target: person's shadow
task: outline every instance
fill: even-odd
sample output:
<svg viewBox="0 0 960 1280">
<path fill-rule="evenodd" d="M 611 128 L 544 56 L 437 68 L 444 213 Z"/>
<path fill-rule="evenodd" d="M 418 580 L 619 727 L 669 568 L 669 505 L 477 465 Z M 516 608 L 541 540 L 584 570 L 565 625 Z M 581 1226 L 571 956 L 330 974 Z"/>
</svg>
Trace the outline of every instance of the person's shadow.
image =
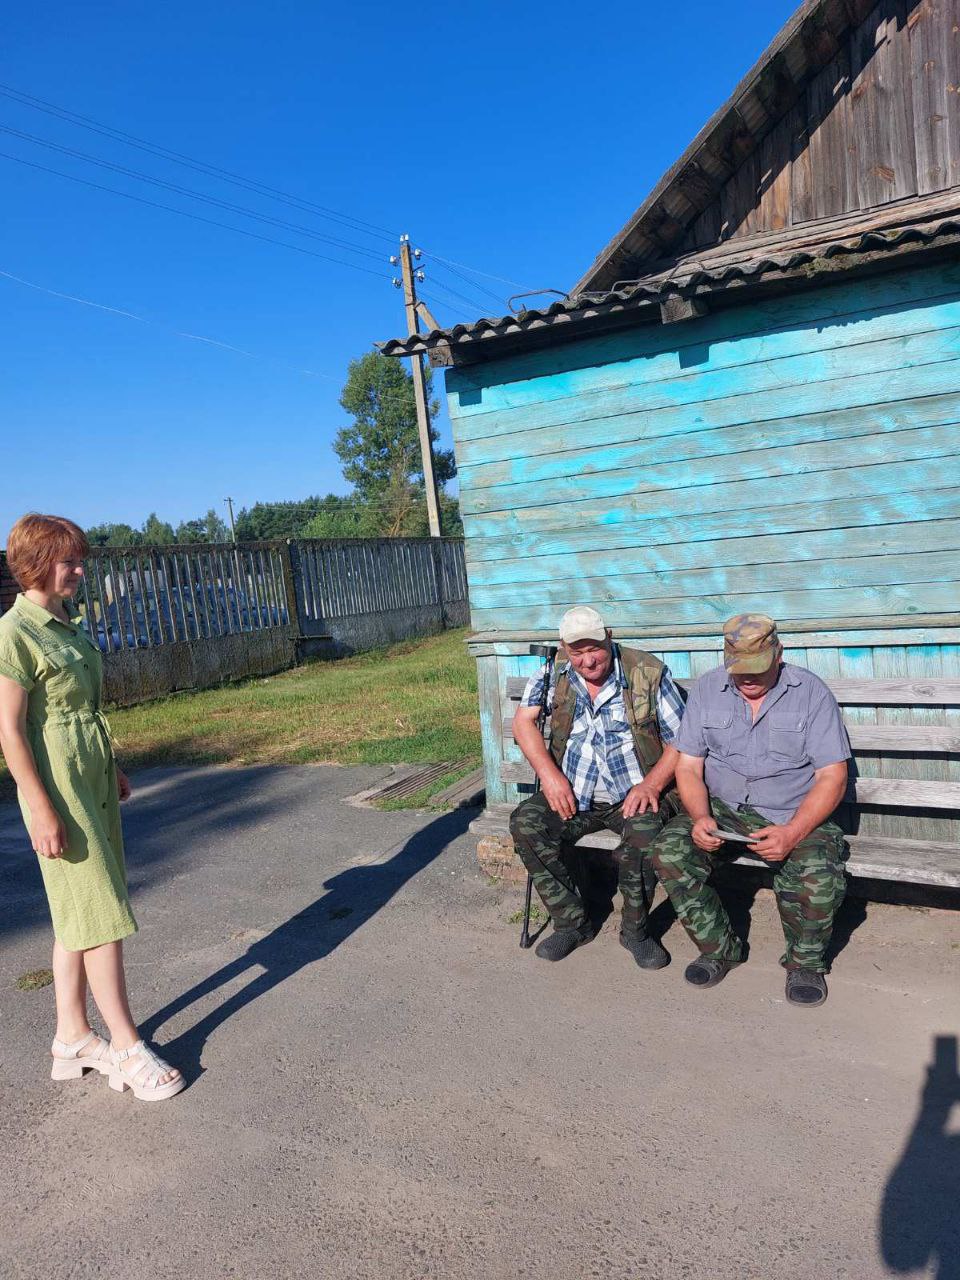
<svg viewBox="0 0 960 1280">
<path fill-rule="evenodd" d="M 412 836 L 388 862 L 349 868 L 324 883 L 328 892 L 256 942 L 241 956 L 218 969 L 149 1017 L 140 1027 L 143 1038 L 149 1040 L 174 1015 L 252 970 L 261 969 L 246 985 L 220 1003 L 187 1030 L 163 1045 L 163 1051 L 191 1081 L 202 1073 L 201 1054 L 209 1034 L 237 1012 L 270 991 L 304 967 L 327 956 L 382 908 L 402 887 L 442 853 L 451 842 L 465 832 L 472 814 L 463 808 L 443 815 Z"/>
<path fill-rule="evenodd" d="M 886 1186 L 880 1216 L 879 1233 L 884 1262 L 896 1274 L 935 1267 L 929 1274 L 939 1280 L 960 1280 L 960 1132 L 946 1132 L 953 1106 L 960 1105 L 960 1075 L 958 1071 L 958 1044 L 957 1035 L 937 1035 L 934 1040 L 934 1054 L 921 1095 L 921 1107 L 912 1132 Z"/>
</svg>

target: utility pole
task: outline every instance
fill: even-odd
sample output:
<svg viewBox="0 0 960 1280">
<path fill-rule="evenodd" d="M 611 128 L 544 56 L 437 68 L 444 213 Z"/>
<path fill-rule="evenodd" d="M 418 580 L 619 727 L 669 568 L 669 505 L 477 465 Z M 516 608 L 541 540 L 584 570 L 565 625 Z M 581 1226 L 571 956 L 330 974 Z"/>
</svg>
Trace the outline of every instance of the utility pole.
<svg viewBox="0 0 960 1280">
<path fill-rule="evenodd" d="M 429 407 L 421 353 L 412 355 L 412 369 L 420 445 L 426 495 L 430 537 L 441 537 L 438 497 L 434 471 L 434 463 L 430 427 Z M 400 263 L 402 270 L 402 280 L 394 280 L 395 285 L 403 288 L 407 324 L 409 337 L 419 333 L 419 315 L 425 304 L 418 303 L 416 293 L 416 281 L 425 279 L 422 269 L 414 272 L 412 258 L 420 258 L 420 250 L 411 251 L 409 235 L 402 235 L 400 246 Z M 398 260 L 393 256 L 390 261 L 394 266 Z"/>
<path fill-rule="evenodd" d="M 228 508 L 230 526 L 231 531 L 232 540 L 235 544 L 237 540 L 233 509 L 233 502 L 232 497 L 226 497 L 224 501 Z"/>
</svg>

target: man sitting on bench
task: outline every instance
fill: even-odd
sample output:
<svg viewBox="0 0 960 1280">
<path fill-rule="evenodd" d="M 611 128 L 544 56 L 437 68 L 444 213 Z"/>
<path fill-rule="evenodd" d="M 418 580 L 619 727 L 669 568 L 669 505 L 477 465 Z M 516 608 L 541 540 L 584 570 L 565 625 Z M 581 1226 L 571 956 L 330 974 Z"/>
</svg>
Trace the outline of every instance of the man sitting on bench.
<svg viewBox="0 0 960 1280">
<path fill-rule="evenodd" d="M 616 851 L 623 905 L 620 939 L 642 969 L 659 969 L 670 962 L 665 949 L 647 932 L 647 904 L 657 882 L 646 852 L 663 825 L 679 811 L 672 788 L 677 752 L 672 745 L 683 714 L 683 700 L 666 667 L 651 654 L 616 646 L 600 615 L 590 607 L 575 607 L 564 614 L 559 627 L 562 659 L 548 693 L 547 711 L 552 714 L 549 750 L 537 725 L 547 666 L 529 680 L 513 722 L 515 740 L 538 776 L 541 790 L 521 803 L 511 816 L 510 827 L 516 848 L 553 922 L 554 932 L 536 946 L 538 957 L 558 961 L 595 936 L 588 908 L 562 857 L 562 846 L 606 827 L 622 836 Z"/>
<path fill-rule="evenodd" d="M 836 913 L 844 897 L 843 832 L 830 818 L 846 791 L 850 746 L 835 697 L 817 675 L 784 662 L 775 622 L 764 614 L 741 614 L 724 623 L 724 665 L 700 677 L 691 691 L 678 738 L 677 787 L 686 812 L 669 824 L 650 851 L 654 867 L 684 927 L 702 954 L 685 969 L 686 981 L 701 988 L 715 987 L 742 958 L 742 946 L 714 889 L 707 884 L 714 856 L 754 853 L 776 869 L 774 886 L 785 939 L 786 999 L 793 1004 L 812 1008 L 827 999 L 825 955 Z"/>
</svg>

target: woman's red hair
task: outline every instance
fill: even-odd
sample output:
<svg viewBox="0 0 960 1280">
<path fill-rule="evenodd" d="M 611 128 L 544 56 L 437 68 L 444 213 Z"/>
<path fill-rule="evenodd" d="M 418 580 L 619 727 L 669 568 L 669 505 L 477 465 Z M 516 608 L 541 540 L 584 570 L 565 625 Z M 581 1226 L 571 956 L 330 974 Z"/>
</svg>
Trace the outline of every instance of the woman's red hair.
<svg viewBox="0 0 960 1280">
<path fill-rule="evenodd" d="M 88 538 L 80 527 L 66 517 L 30 513 L 20 518 L 13 527 L 8 538 L 6 552 L 7 562 L 11 572 L 23 590 L 42 588 L 46 583 L 55 564 L 61 560 L 85 557 L 89 551 Z"/>
</svg>

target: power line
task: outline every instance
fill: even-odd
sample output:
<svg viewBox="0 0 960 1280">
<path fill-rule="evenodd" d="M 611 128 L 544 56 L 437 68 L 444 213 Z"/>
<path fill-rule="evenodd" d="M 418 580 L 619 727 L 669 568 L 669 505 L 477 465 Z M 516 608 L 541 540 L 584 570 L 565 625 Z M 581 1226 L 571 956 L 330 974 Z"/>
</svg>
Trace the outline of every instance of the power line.
<svg viewBox="0 0 960 1280">
<path fill-rule="evenodd" d="M 440 270 L 445 270 L 457 277 L 477 292 L 493 300 L 500 309 L 504 308 L 506 304 L 504 298 L 482 285 L 478 284 L 453 266 L 442 264 L 439 259 L 433 258 L 428 253 L 425 257 L 426 262 L 440 263 Z"/>
<path fill-rule="evenodd" d="M 103 191 L 154 208 L 173 213 L 186 218 L 264 242 L 287 248 L 314 258 L 333 263 L 383 279 L 390 279 L 384 273 L 320 253 L 299 245 L 295 245 L 243 228 L 233 226 L 133 194 L 54 169 L 23 158 L 0 152 L 0 157 L 86 186 L 92 189 Z"/>
<path fill-rule="evenodd" d="M 511 285 L 521 290 L 525 290 L 531 293 L 535 291 L 532 287 L 510 279 L 481 270 L 459 262 L 452 261 L 424 248 L 423 252 L 429 255 L 433 260 L 443 263 L 449 267 L 458 267 L 477 275 Z"/>
<path fill-rule="evenodd" d="M 460 316 L 466 315 L 462 308 L 442 298 L 436 298 L 431 294 L 427 294 L 421 289 L 418 296 L 430 305 L 432 310 L 435 307 L 443 308 Z M 468 323 L 472 323 L 471 319 Z"/>
<path fill-rule="evenodd" d="M 313 238 L 378 261 L 382 261 L 382 254 L 365 246 L 359 246 L 285 220 L 272 217 L 166 181 L 34 135 L 0 124 L 0 131 L 65 155 L 152 185 L 255 220 Z"/>
<path fill-rule="evenodd" d="M 481 304 L 470 298 L 443 282 L 434 278 L 431 282 L 431 289 L 440 289 L 467 305 L 470 309 L 472 314 L 475 316 L 478 310 L 481 310 Z"/>
<path fill-rule="evenodd" d="M 365 234 L 393 241 L 397 240 L 397 234 L 379 226 L 304 199 L 268 185 L 151 142 L 16 89 L 8 85 L 0 84 L 0 94 L 20 104 L 60 118 L 81 127 L 200 172 L 302 209 L 339 222 Z"/>
<path fill-rule="evenodd" d="M 273 199 L 305 212 L 340 223 L 359 233 L 394 242 L 398 239 L 397 233 L 367 221 L 295 195 L 291 193 L 118 129 L 90 117 L 63 107 L 0 82 L 0 95 L 18 104 L 51 116 L 158 157 L 257 194 Z M 530 286 L 430 252 L 431 258 L 452 270 L 456 268 L 530 292 L 535 291 Z"/>
</svg>

